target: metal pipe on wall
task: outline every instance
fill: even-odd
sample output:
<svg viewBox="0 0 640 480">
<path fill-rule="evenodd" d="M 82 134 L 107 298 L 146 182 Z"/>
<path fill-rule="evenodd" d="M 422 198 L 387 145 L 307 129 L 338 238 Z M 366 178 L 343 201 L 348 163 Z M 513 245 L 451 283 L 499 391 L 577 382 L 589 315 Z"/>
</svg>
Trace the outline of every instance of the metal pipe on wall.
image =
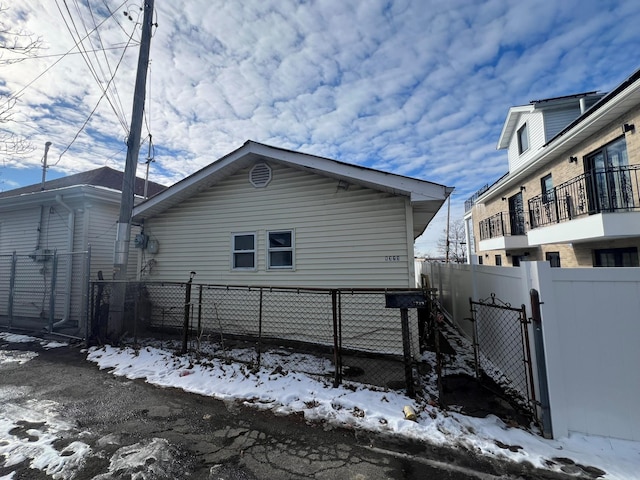
<svg viewBox="0 0 640 480">
<path fill-rule="evenodd" d="M 68 237 L 67 242 L 69 258 L 65 275 L 65 288 L 67 292 L 67 299 L 64 305 L 64 311 L 62 319 L 53 324 L 53 329 L 64 324 L 69 321 L 70 314 L 72 291 L 73 255 L 72 257 L 75 223 L 75 211 L 65 203 L 61 195 L 56 195 L 55 199 L 57 203 L 67 210 L 68 214 L 67 222 L 68 232 Z"/>
</svg>

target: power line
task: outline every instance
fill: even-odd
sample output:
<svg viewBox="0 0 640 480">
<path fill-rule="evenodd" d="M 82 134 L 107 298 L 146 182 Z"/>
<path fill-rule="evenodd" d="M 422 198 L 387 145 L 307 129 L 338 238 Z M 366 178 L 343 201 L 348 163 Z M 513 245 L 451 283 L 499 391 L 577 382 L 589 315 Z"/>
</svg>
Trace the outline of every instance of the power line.
<svg viewBox="0 0 640 480">
<path fill-rule="evenodd" d="M 56 54 L 40 55 L 36 55 L 20 60 L 21 63 L 30 60 L 39 59 L 43 59 L 57 57 L 62 57 L 74 55 L 82 55 L 84 52 L 76 52 L 68 51 L 70 52 Z M 103 47 L 98 49 L 84 50 L 87 52 L 96 52 L 106 50 L 114 50 L 126 48 L 126 44 L 121 45 L 108 47 Z M 140 42 L 133 42 L 130 46 L 138 46 Z"/>
<path fill-rule="evenodd" d="M 4 103 L 0 105 L 0 110 L 5 107 L 13 101 L 19 98 L 20 94 L 24 92 L 29 87 L 43 76 L 56 65 L 76 48 L 76 44 L 68 50 L 68 51 L 51 65 L 38 75 L 31 81 L 21 89 L 12 95 L 7 98 Z M 102 26 L 111 16 L 104 19 L 96 28 L 96 29 Z M 125 0 L 118 8 L 121 8 L 129 0 Z M 127 42 L 127 46 L 124 47 L 126 51 L 128 44 Z"/>
<path fill-rule="evenodd" d="M 95 106 L 81 127 L 67 147 L 63 151 L 60 155 L 54 166 L 58 164 L 63 156 L 69 149 L 80 135 L 97 109 L 100 103 L 107 93 L 107 89 L 104 89 L 103 92 Z M 107 88 L 114 79 L 118 69 L 124 57 L 124 53 L 126 52 L 126 47 L 115 69 L 114 75 L 110 78 Z"/>
<path fill-rule="evenodd" d="M 108 93 L 108 84 L 106 88 L 104 87 L 96 69 L 84 47 L 84 40 L 89 39 L 89 34 L 82 18 L 82 13 L 78 15 L 83 27 L 87 33 L 84 38 L 80 33 L 66 0 L 62 0 L 71 23 L 70 27 L 58 1 L 59 0 L 55 0 L 59 11 L 67 28 L 79 51 L 82 52 L 82 57 L 90 72 L 104 94 L 101 98 L 106 96 L 106 98 L 124 130 L 126 132 L 127 129 L 125 115 L 119 111 L 113 103 Z M 79 12 L 79 8 L 76 1 L 76 8 Z M 100 62 L 98 62 L 101 71 L 102 69 Z M 91 31 L 97 32 L 97 28 Z"/>
</svg>

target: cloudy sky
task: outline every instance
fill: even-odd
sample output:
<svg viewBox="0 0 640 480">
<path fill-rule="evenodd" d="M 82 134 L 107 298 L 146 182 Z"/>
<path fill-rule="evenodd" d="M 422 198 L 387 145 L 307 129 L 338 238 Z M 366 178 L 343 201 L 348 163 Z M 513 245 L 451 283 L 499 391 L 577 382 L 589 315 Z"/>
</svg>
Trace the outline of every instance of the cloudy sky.
<svg viewBox="0 0 640 480">
<path fill-rule="evenodd" d="M 150 179 L 169 185 L 251 140 L 454 186 L 451 219 L 462 218 L 464 200 L 507 171 L 506 152 L 495 149 L 508 108 L 537 99 L 595 90 L 608 91 L 640 67 L 640 11 L 633 2 L 605 0 L 448 0 L 372 0 L 360 1 L 326 0 L 156 0 L 145 120 L 142 135 L 154 139 Z M 31 0 L 27 2 L 0 1 L 0 30 L 33 34 L 42 44 L 32 57 L 13 63 L 19 56 L 5 49 L 0 60 L 0 112 L 15 98 L 11 120 L 0 124 L 1 131 L 25 136 L 36 149 L 25 156 L 1 155 L 0 189 L 5 190 L 41 181 L 44 144 L 50 140 L 48 179 L 103 166 L 124 169 L 141 25 L 140 2 L 113 0 Z M 417 251 L 436 253 L 436 242 L 443 232 L 447 214 L 443 209 L 416 244 Z M 148 140 L 141 148 L 141 175 L 148 150 Z"/>
</svg>

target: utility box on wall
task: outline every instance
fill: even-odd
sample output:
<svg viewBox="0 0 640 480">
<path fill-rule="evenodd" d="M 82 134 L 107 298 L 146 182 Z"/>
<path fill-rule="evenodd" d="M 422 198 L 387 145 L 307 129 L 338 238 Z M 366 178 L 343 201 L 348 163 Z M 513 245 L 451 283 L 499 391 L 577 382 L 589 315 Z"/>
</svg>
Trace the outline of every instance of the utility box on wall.
<svg viewBox="0 0 640 480">
<path fill-rule="evenodd" d="M 43 262 L 47 261 L 53 257 L 53 251 L 49 249 L 40 248 L 35 250 L 29 255 L 35 262 Z"/>
</svg>

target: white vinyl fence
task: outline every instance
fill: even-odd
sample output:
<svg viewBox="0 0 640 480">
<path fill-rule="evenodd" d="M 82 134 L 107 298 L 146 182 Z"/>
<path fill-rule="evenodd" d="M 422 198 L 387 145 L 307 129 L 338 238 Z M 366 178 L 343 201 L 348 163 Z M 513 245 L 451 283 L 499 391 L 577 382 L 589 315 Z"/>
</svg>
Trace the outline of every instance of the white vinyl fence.
<svg viewBox="0 0 640 480">
<path fill-rule="evenodd" d="M 553 433 L 555 438 L 564 437 L 573 432 L 640 441 L 640 410 L 637 405 L 640 397 L 640 350 L 638 343 L 640 336 L 640 268 L 551 268 L 547 262 L 523 262 L 521 268 L 447 264 L 423 264 L 423 273 L 428 275 L 432 287 L 437 288 L 441 302 L 451 318 L 467 336 L 471 334 L 470 322 L 463 319 L 469 317 L 469 296 L 475 300 L 488 298 L 493 293 L 501 300 L 515 306 L 526 304 L 527 314 L 531 316 L 530 289 L 536 289 L 540 295 L 544 344 Z"/>
</svg>

